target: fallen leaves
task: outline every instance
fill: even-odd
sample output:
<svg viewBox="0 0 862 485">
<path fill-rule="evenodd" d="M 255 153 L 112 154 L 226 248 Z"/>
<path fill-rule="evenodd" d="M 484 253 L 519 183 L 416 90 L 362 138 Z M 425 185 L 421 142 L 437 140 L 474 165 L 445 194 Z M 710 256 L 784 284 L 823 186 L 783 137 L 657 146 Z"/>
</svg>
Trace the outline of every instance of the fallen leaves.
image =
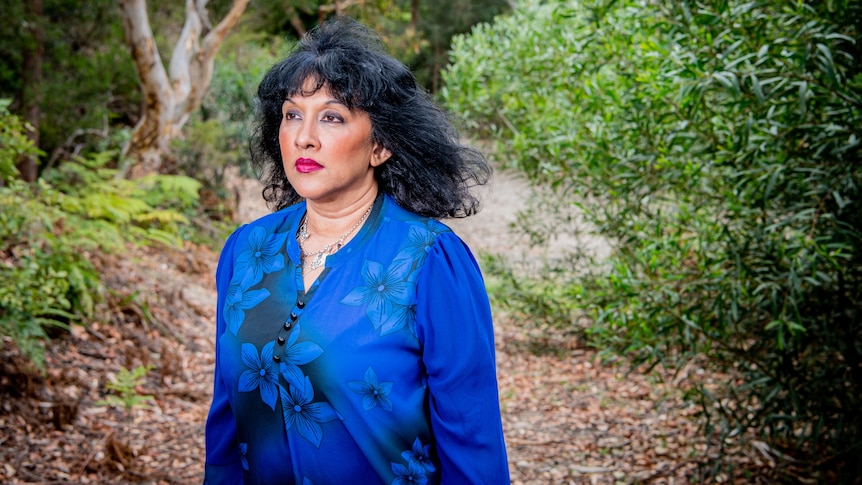
<svg viewBox="0 0 862 485">
<path fill-rule="evenodd" d="M 106 262 L 109 288 L 124 300 L 111 320 L 86 327 L 74 326 L 68 334 L 51 341 L 46 351 L 46 376 L 30 373 L 31 384 L 22 385 L 26 372 L 13 372 L 26 366 L 12 345 L 2 345 L 4 401 L 0 410 L 0 429 L 4 438 L 0 446 L 0 483 L 130 483 L 174 484 L 201 483 L 203 474 L 203 427 L 209 403 L 212 378 L 212 347 L 215 293 L 212 275 L 216 254 L 202 247 L 189 247 L 182 251 L 180 262 L 192 257 L 198 264 L 180 267 L 170 262 L 179 255 L 148 249 L 130 249 L 123 259 Z M 137 407 L 128 412 L 121 408 L 95 404 L 106 396 L 106 384 L 121 367 L 131 368 L 141 365 L 153 365 L 139 394 L 153 394 L 146 407 Z"/>
<path fill-rule="evenodd" d="M 558 353 L 553 347 L 542 353 L 537 353 L 534 333 L 515 324 L 513 319 L 501 315 L 498 320 L 498 373 L 512 480 L 515 485 L 558 483 L 626 483 L 651 481 L 655 483 L 687 483 L 698 465 L 687 457 L 697 455 L 705 448 L 696 437 L 696 427 L 690 419 L 697 410 L 681 400 L 675 391 L 666 384 L 667 375 L 627 373 L 622 369 L 598 364 L 594 350 L 576 349 Z M 549 341 L 545 334 L 539 339 L 565 348 L 565 343 Z"/>
</svg>

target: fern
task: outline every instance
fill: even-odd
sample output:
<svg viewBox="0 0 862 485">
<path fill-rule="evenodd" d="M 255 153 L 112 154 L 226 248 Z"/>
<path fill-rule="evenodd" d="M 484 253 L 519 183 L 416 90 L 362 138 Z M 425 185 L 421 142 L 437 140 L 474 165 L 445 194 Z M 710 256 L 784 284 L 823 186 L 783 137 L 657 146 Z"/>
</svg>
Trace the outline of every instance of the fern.
<svg viewBox="0 0 862 485">
<path fill-rule="evenodd" d="M 116 156 L 116 152 L 106 152 L 65 163 L 44 175 L 37 183 L 28 185 L 13 179 L 8 180 L 6 186 L 0 186 L 0 336 L 10 336 L 21 351 L 39 367 L 44 369 L 43 345 L 48 336 L 46 327 L 67 327 L 72 323 L 85 323 L 93 318 L 105 292 L 98 273 L 85 255 L 93 252 L 116 253 L 129 244 L 159 244 L 177 246 L 182 244 L 181 231 L 190 224 L 188 215 L 197 205 L 198 182 L 186 176 L 157 175 L 134 181 L 115 178 L 117 171 L 109 167 Z M 7 139 L 4 135 L 0 140 L 0 176 L 10 155 L 3 145 Z M 0 129 L 6 122 L 0 105 Z"/>
<path fill-rule="evenodd" d="M 168 226 L 175 223 L 188 224 L 189 222 L 188 218 L 178 212 L 171 210 L 150 210 L 148 212 L 136 215 L 134 218 L 136 222 L 146 224 L 158 224 L 161 226 Z"/>
<path fill-rule="evenodd" d="M 146 200 L 152 207 L 172 207 L 179 210 L 184 210 L 196 207 L 198 202 L 198 193 L 202 186 L 201 182 L 191 177 L 179 175 L 168 176 L 164 175 L 148 175 L 137 181 L 146 193 Z"/>
</svg>

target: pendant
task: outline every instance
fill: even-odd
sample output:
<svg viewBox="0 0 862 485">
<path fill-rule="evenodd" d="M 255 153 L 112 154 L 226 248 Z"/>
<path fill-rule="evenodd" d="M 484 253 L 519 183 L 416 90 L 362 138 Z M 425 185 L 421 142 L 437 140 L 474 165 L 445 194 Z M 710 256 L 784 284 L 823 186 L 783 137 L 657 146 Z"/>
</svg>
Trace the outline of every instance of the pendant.
<svg viewBox="0 0 862 485">
<path fill-rule="evenodd" d="M 310 270 L 314 270 L 324 265 L 325 264 L 326 256 L 323 251 L 319 251 L 321 252 L 316 253 L 314 257 L 310 263 L 309 268 Z"/>
<path fill-rule="evenodd" d="M 300 227 L 297 235 L 297 239 L 299 243 L 302 243 L 306 241 L 310 236 L 308 232 L 307 231 L 307 224 L 304 220 L 302 224 Z"/>
</svg>

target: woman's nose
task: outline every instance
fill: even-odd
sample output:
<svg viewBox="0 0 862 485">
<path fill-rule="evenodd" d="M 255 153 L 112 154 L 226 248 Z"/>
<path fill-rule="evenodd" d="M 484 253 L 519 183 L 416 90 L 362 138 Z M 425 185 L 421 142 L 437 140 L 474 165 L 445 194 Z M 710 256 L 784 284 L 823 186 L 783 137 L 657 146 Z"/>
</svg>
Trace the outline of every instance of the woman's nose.
<svg viewBox="0 0 862 485">
<path fill-rule="evenodd" d="M 318 146 L 319 142 L 314 124 L 312 121 L 303 121 L 300 125 L 295 137 L 295 144 L 297 148 L 301 149 L 314 148 Z"/>
</svg>

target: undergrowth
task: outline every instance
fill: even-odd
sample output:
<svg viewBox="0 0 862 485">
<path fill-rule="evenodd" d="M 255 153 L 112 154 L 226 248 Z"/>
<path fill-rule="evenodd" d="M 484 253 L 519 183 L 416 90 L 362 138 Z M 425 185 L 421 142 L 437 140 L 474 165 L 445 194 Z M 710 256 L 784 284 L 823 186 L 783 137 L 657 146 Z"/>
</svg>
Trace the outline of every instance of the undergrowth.
<svg viewBox="0 0 862 485">
<path fill-rule="evenodd" d="M 157 244 L 178 246 L 192 234 L 190 217 L 197 212 L 199 182 L 190 177 L 173 175 L 153 175 L 135 180 L 117 178 L 117 171 L 111 167 L 116 161 L 116 152 L 108 151 L 66 162 L 44 173 L 35 183 L 29 184 L 18 179 L 14 162 L 22 156 L 38 156 L 38 151 L 24 136 L 27 126 L 0 107 L 0 257 L 0 346 L 15 345 L 40 369 L 44 369 L 44 342 L 60 330 L 67 329 L 72 324 L 85 324 L 99 318 L 104 306 L 106 292 L 95 264 L 102 256 L 121 252 L 129 245 Z"/>
</svg>

